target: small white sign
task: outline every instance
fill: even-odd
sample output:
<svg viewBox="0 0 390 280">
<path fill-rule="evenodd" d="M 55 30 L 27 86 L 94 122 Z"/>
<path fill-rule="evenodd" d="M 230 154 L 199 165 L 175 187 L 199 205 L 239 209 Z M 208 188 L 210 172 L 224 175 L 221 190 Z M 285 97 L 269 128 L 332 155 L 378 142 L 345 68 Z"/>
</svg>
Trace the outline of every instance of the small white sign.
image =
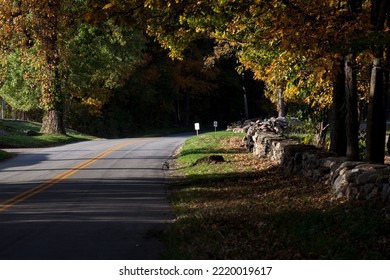
<svg viewBox="0 0 390 280">
<path fill-rule="evenodd" d="M 199 123 L 195 123 L 195 130 L 200 130 L 200 124 Z"/>
<path fill-rule="evenodd" d="M 218 127 L 218 122 L 216 121 L 214 121 L 213 125 L 215 128 Z"/>
</svg>

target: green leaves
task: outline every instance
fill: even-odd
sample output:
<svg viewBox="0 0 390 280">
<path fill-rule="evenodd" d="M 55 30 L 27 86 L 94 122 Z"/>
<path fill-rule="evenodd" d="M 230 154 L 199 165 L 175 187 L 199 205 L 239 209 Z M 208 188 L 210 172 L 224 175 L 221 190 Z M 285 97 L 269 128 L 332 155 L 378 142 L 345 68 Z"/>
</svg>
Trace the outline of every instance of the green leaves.
<svg viewBox="0 0 390 280">
<path fill-rule="evenodd" d="M 68 83 L 70 87 L 69 90 L 73 96 L 77 96 L 86 99 L 90 98 L 98 100 L 103 104 L 108 101 L 111 95 L 111 90 L 117 88 L 125 83 L 128 78 L 143 61 L 142 52 L 146 40 L 140 31 L 124 26 L 116 26 L 113 21 L 109 21 L 99 26 L 93 26 L 89 24 L 81 24 L 78 29 L 73 38 L 70 39 L 66 46 L 69 51 L 67 59 L 69 67 L 68 71 L 69 75 Z"/>
<path fill-rule="evenodd" d="M 94 24 L 82 22 L 84 14 L 87 18 L 95 9 L 93 1 L 56 1 L 46 0 L 40 1 L 17 2 L 19 5 L 10 5 L 14 2 L 1 5 L 0 10 L 0 36 L 7 47 L 2 49 L 3 53 L 3 69 L 0 93 L 14 109 L 27 110 L 39 106 L 48 110 L 56 107 L 55 103 L 63 102 L 64 92 L 70 96 L 85 99 L 86 104 L 94 106 L 104 104 L 110 98 L 112 90 L 124 84 L 128 78 L 140 64 L 143 60 L 142 50 L 146 40 L 141 31 L 127 25 L 121 25 L 113 20 L 102 20 L 102 24 Z M 118 6 L 116 1 L 101 6 L 105 11 Z"/>
<path fill-rule="evenodd" d="M 0 96 L 12 107 L 17 110 L 26 111 L 39 107 L 40 82 L 40 78 L 39 74 L 41 70 L 41 66 L 38 59 L 35 56 L 37 50 L 31 49 L 24 53 L 17 50 L 12 52 L 7 55 L 6 60 L 2 66 L 4 72 L 3 81 L 0 88 Z"/>
</svg>

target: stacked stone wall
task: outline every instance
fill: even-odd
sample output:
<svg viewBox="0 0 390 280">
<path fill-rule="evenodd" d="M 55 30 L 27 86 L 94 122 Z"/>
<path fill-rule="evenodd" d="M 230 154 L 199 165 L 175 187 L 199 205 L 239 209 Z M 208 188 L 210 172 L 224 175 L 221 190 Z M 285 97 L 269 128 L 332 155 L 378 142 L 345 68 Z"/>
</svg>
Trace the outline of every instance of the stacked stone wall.
<svg viewBox="0 0 390 280">
<path fill-rule="evenodd" d="M 284 169 L 289 173 L 302 175 L 324 183 L 330 186 L 331 190 L 337 198 L 346 197 L 350 199 L 379 199 L 385 202 L 390 202 L 390 165 L 385 165 L 373 164 L 356 161 L 349 161 L 343 157 L 339 157 L 310 145 L 304 145 L 287 138 L 280 134 L 271 126 L 269 120 L 265 123 L 261 121 L 247 123 L 240 132 L 246 132 L 245 141 L 248 150 L 258 157 L 266 157 L 274 161 L 279 162 Z"/>
</svg>

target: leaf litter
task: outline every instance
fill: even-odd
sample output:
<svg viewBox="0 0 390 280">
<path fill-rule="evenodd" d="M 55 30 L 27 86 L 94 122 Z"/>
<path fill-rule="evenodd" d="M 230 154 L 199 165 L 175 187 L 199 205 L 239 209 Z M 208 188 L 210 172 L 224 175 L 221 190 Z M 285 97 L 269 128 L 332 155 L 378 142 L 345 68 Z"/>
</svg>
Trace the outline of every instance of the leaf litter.
<svg viewBox="0 0 390 280">
<path fill-rule="evenodd" d="M 219 145 L 225 149 L 226 162 L 219 163 L 217 173 L 213 174 L 211 165 L 206 175 L 201 174 L 184 177 L 175 184 L 171 192 L 171 200 L 178 218 L 165 236 L 168 247 L 166 258 L 185 259 L 389 259 L 390 251 L 387 245 L 390 238 L 390 210 L 381 204 L 356 201 L 352 202 L 334 198 L 329 186 L 304 177 L 288 174 L 276 163 L 264 158 L 256 158 L 241 147 L 241 137 L 231 137 L 221 140 Z M 223 165 L 227 166 L 229 171 L 221 175 Z"/>
</svg>

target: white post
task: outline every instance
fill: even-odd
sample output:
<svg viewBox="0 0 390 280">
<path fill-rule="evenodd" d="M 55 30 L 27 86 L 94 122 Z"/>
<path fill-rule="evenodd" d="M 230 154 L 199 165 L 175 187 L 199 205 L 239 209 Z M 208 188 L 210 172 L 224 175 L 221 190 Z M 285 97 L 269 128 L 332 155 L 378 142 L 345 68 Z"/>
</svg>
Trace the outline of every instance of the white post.
<svg viewBox="0 0 390 280">
<path fill-rule="evenodd" d="M 195 129 L 198 137 L 199 134 L 200 126 L 200 124 L 199 123 L 195 123 L 194 126 L 195 124 Z"/>
</svg>

